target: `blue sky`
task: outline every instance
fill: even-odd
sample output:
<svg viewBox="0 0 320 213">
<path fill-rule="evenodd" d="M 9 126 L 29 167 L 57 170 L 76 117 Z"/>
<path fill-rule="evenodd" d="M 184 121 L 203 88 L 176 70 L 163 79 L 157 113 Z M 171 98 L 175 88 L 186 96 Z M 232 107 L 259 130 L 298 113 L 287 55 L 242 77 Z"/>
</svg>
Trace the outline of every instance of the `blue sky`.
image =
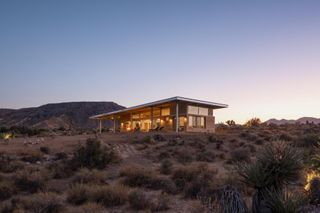
<svg viewBox="0 0 320 213">
<path fill-rule="evenodd" d="M 255 116 L 264 120 L 272 117 L 281 118 L 297 118 L 303 116 L 311 116 L 320 117 L 320 83 L 320 1 L 313 0 L 265 1 L 148 0 L 82 1 L 64 0 L 47 1 L 1 0 L 0 5 L 0 72 L 1 76 L 0 93 L 0 108 L 17 108 L 41 105 L 47 103 L 71 101 L 113 101 L 125 106 L 129 106 L 177 95 L 220 102 L 229 104 L 231 108 L 217 112 L 217 121 L 232 119 L 241 122 Z"/>
</svg>

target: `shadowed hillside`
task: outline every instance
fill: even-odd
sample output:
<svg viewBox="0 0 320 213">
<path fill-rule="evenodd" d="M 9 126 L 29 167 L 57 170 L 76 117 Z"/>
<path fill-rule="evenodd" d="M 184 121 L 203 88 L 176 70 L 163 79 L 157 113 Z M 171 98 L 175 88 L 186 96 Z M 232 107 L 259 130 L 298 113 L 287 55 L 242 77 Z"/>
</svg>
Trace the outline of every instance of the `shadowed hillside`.
<svg viewBox="0 0 320 213">
<path fill-rule="evenodd" d="M 108 112 L 125 108 L 113 102 L 69 102 L 67 103 L 47 104 L 39 107 L 18 109 L 19 110 L 4 109 L 0 109 L 0 126 L 24 126 L 29 127 L 50 129 L 63 127 L 68 129 L 91 128 L 98 126 L 95 121 L 89 120 L 89 117 L 96 114 Z"/>
</svg>

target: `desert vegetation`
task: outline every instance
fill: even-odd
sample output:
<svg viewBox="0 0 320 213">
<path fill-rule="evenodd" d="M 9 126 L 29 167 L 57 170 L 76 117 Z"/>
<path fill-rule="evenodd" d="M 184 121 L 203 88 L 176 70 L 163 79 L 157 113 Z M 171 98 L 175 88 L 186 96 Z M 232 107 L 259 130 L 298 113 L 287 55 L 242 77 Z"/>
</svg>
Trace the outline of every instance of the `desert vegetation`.
<svg viewBox="0 0 320 213">
<path fill-rule="evenodd" d="M 2 139 L 0 143 L 0 212 L 146 212 L 181 212 L 256 213 L 273 212 L 277 213 L 306 212 L 316 212 L 320 199 L 320 125 L 309 124 L 273 125 L 262 124 L 256 117 L 244 125 L 238 125 L 231 120 L 226 124 L 217 125 L 217 132 L 213 134 L 197 133 L 193 134 L 151 133 L 114 134 L 110 133 L 66 136 L 62 134 L 54 137 L 43 132 L 39 135 L 14 133 L 15 138 L 7 140 Z M 24 143 L 25 139 L 38 141 L 40 137 L 44 139 L 37 143 Z"/>
</svg>

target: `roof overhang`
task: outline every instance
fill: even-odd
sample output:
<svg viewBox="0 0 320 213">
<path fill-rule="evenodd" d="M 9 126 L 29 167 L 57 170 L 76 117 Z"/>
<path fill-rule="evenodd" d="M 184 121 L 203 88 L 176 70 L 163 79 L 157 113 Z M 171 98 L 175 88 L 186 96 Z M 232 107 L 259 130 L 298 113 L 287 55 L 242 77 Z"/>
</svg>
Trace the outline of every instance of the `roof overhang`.
<svg viewBox="0 0 320 213">
<path fill-rule="evenodd" d="M 136 110 L 144 108 L 151 107 L 168 103 L 180 101 L 181 102 L 186 102 L 200 105 L 209 106 L 215 109 L 227 108 L 229 106 L 225 104 L 224 104 L 207 101 L 200 100 L 189 98 L 177 96 L 170 98 L 161 100 L 148 103 L 135 106 L 126 108 L 124 109 L 110 112 L 96 115 L 90 117 L 90 119 L 101 119 L 101 118 L 119 114 L 122 113 L 128 112 L 134 110 Z"/>
</svg>

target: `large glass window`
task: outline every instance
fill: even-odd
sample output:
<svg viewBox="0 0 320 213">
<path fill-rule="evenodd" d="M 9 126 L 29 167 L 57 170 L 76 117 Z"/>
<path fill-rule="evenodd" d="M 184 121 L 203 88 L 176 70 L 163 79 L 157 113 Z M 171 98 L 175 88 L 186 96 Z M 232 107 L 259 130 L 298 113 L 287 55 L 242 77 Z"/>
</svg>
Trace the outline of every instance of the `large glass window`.
<svg viewBox="0 0 320 213">
<path fill-rule="evenodd" d="M 170 108 L 162 108 L 161 111 L 161 116 L 166 116 L 170 115 Z"/>
<path fill-rule="evenodd" d="M 208 116 L 208 108 L 199 107 L 199 115 Z"/>
<path fill-rule="evenodd" d="M 201 116 L 189 116 L 189 127 L 198 128 L 205 128 L 205 117 Z"/>
<path fill-rule="evenodd" d="M 200 107 L 192 106 L 188 106 L 188 114 L 199 115 L 208 116 L 208 110 L 209 112 L 208 108 Z"/>
</svg>

